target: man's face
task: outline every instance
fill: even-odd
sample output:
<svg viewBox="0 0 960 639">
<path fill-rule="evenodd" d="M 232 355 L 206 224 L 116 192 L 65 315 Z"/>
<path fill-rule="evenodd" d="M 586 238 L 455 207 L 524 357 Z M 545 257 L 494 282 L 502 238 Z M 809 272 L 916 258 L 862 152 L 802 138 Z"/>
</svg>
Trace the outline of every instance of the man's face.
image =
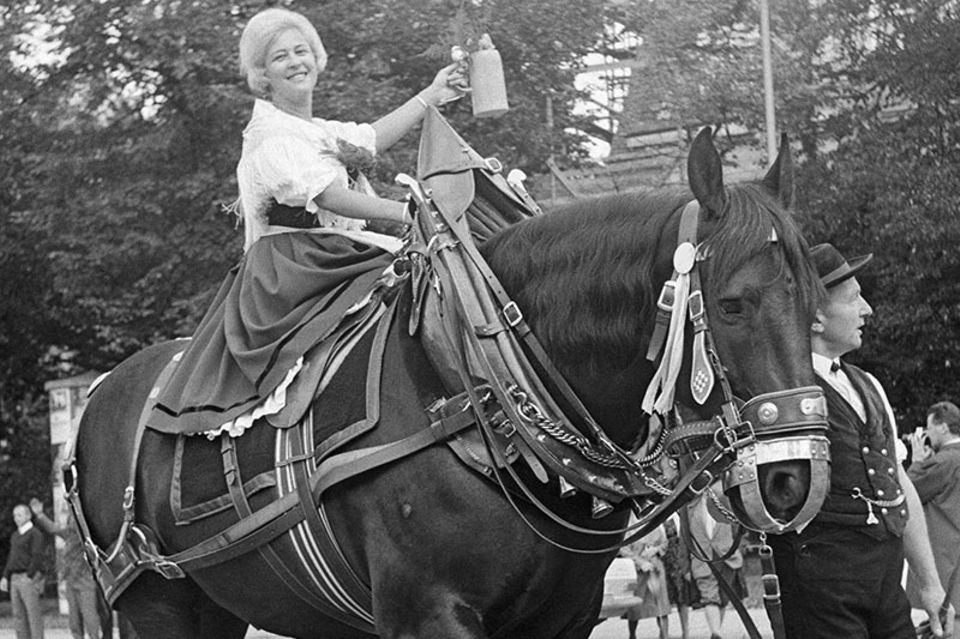
<svg viewBox="0 0 960 639">
<path fill-rule="evenodd" d="M 841 356 L 859 348 L 862 343 L 862 328 L 865 318 L 872 314 L 872 308 L 861 295 L 860 285 L 854 276 L 828 290 L 827 300 L 823 307 L 817 311 L 817 322 L 813 325 L 814 336 L 819 339 L 824 355 L 832 358 Z"/>
<path fill-rule="evenodd" d="M 930 441 L 931 449 L 938 451 L 949 435 L 949 430 L 946 424 L 942 422 L 938 422 L 932 414 L 927 416 L 927 423 L 926 430 L 927 436 Z"/>
<path fill-rule="evenodd" d="M 28 522 L 31 518 L 29 509 L 25 506 L 19 505 L 14 508 L 13 513 L 13 518 L 17 528 Z"/>
</svg>

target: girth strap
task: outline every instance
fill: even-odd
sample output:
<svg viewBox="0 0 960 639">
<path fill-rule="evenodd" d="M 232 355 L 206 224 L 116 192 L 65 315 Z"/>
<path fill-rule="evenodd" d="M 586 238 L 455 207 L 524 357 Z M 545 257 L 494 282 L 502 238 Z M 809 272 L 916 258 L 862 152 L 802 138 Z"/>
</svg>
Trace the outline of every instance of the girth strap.
<svg viewBox="0 0 960 639">
<path fill-rule="evenodd" d="M 299 506 L 300 496 L 296 493 L 289 493 L 221 532 L 186 550 L 164 557 L 166 561 L 177 564 L 185 570 L 193 570 L 218 564 L 241 555 L 257 546 L 268 542 L 304 520 L 305 515 Z M 389 444 L 336 455 L 325 461 L 310 480 L 312 494 L 315 500 L 328 488 L 347 479 L 398 460 L 446 439 L 472 425 L 472 422 L 438 421 L 406 438 Z"/>
<path fill-rule="evenodd" d="M 354 617 L 344 613 L 319 596 L 293 572 L 287 566 L 270 544 L 263 544 L 256 549 L 261 558 L 267 563 L 281 581 L 303 601 L 312 607 L 337 620 L 362 630 L 368 630 L 367 625 L 358 623 Z M 253 512 L 242 488 L 242 483 L 234 439 L 225 432 L 221 437 L 221 450 L 227 484 L 237 512 L 241 519 L 251 516 Z M 293 428 L 300 428 L 299 424 Z"/>
<path fill-rule="evenodd" d="M 330 563 L 333 571 L 346 591 L 347 596 L 367 611 L 373 611 L 372 593 L 368 584 L 363 582 L 344 555 L 341 549 L 327 533 L 318 510 L 319 495 L 315 496 L 311 491 L 308 461 L 304 460 L 294 463 L 293 469 L 296 480 L 297 494 L 313 539 L 319 548 L 321 556 Z M 303 443 L 300 433 L 292 433 L 291 440 L 294 455 L 300 455 L 304 452 Z M 312 427 L 312 418 L 309 423 Z"/>
</svg>

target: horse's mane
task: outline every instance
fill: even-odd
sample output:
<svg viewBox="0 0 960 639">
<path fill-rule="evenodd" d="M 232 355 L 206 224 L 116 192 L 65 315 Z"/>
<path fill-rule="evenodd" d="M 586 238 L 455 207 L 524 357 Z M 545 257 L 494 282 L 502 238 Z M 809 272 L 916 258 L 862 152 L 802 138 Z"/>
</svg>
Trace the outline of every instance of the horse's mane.
<svg viewBox="0 0 960 639">
<path fill-rule="evenodd" d="M 663 242 L 671 256 L 677 237 L 665 234 L 668 220 L 693 198 L 688 190 L 678 186 L 649 191 L 577 200 L 543 216 L 509 227 L 486 242 L 482 251 L 558 365 L 596 370 L 626 368 L 638 356 L 638 345 L 648 337 L 656 303 L 663 281 L 653 281 L 655 260 Z M 711 254 L 704 277 L 706 295 L 752 257 L 770 247 L 771 226 L 776 229 L 781 249 L 811 312 L 816 301 L 817 281 L 809 264 L 807 248 L 791 217 L 760 183 L 743 183 L 727 188 L 727 207 L 707 240 Z"/>
</svg>

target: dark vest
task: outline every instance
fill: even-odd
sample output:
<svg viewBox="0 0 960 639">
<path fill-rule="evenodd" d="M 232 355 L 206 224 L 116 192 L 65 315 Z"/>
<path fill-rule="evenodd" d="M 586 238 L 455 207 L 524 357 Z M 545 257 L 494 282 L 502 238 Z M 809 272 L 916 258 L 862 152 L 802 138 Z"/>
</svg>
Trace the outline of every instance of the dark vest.
<svg viewBox="0 0 960 639">
<path fill-rule="evenodd" d="M 861 420 L 851 405 L 826 381 L 817 377 L 827 399 L 831 461 L 831 481 L 830 490 L 819 513 L 814 521 L 829 524 L 854 527 L 875 538 L 882 539 L 890 535 L 901 537 L 908 515 L 906 503 L 891 507 L 872 505 L 872 511 L 879 523 L 868 524 L 869 509 L 866 501 L 852 497 L 858 490 L 866 497 L 878 501 L 893 501 L 903 493 L 898 480 L 898 464 L 892 425 L 889 421 L 882 398 L 864 371 L 844 362 L 843 369 L 863 401 L 866 414 L 866 424 Z"/>
</svg>

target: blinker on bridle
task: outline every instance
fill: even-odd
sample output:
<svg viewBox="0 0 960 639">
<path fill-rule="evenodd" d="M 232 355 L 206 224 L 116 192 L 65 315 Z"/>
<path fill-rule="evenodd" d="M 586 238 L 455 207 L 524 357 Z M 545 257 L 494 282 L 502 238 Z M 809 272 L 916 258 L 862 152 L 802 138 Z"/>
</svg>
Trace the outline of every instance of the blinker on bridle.
<svg viewBox="0 0 960 639">
<path fill-rule="evenodd" d="M 739 493 L 740 500 L 730 500 L 734 513 L 744 526 L 760 532 L 780 533 L 793 530 L 813 519 L 828 491 L 829 447 L 825 432 L 827 428 L 825 396 L 819 386 L 808 386 L 763 393 L 744 402 L 735 396 L 715 349 L 705 310 L 697 263 L 707 259 L 707 252 L 696 242 L 700 208 L 697 201 L 691 201 L 683 209 L 673 261 L 674 273 L 661 289 L 655 326 L 647 353 L 648 360 L 655 362 L 660 355 L 660 362 L 643 398 L 642 409 L 649 414 L 659 416 L 665 424 L 673 424 L 666 435 L 664 446 L 668 456 L 678 457 L 689 454 L 697 461 L 689 472 L 701 473 L 689 485 L 694 492 L 702 492 L 715 477 L 707 468 L 716 468 L 719 457 L 728 456 L 733 460 L 722 471 L 725 494 Z M 811 465 L 811 482 L 804 504 L 790 521 L 783 521 L 771 515 L 765 504 L 760 484 L 759 467 L 765 464 L 804 459 Z M 694 402 L 703 406 L 718 384 L 722 398 L 720 413 L 708 420 L 683 422 L 676 407 L 675 390 L 682 362 L 686 316 L 693 327 L 694 335 L 691 351 L 690 391 Z M 770 243 L 779 241 L 775 229 L 771 228 Z"/>
</svg>

